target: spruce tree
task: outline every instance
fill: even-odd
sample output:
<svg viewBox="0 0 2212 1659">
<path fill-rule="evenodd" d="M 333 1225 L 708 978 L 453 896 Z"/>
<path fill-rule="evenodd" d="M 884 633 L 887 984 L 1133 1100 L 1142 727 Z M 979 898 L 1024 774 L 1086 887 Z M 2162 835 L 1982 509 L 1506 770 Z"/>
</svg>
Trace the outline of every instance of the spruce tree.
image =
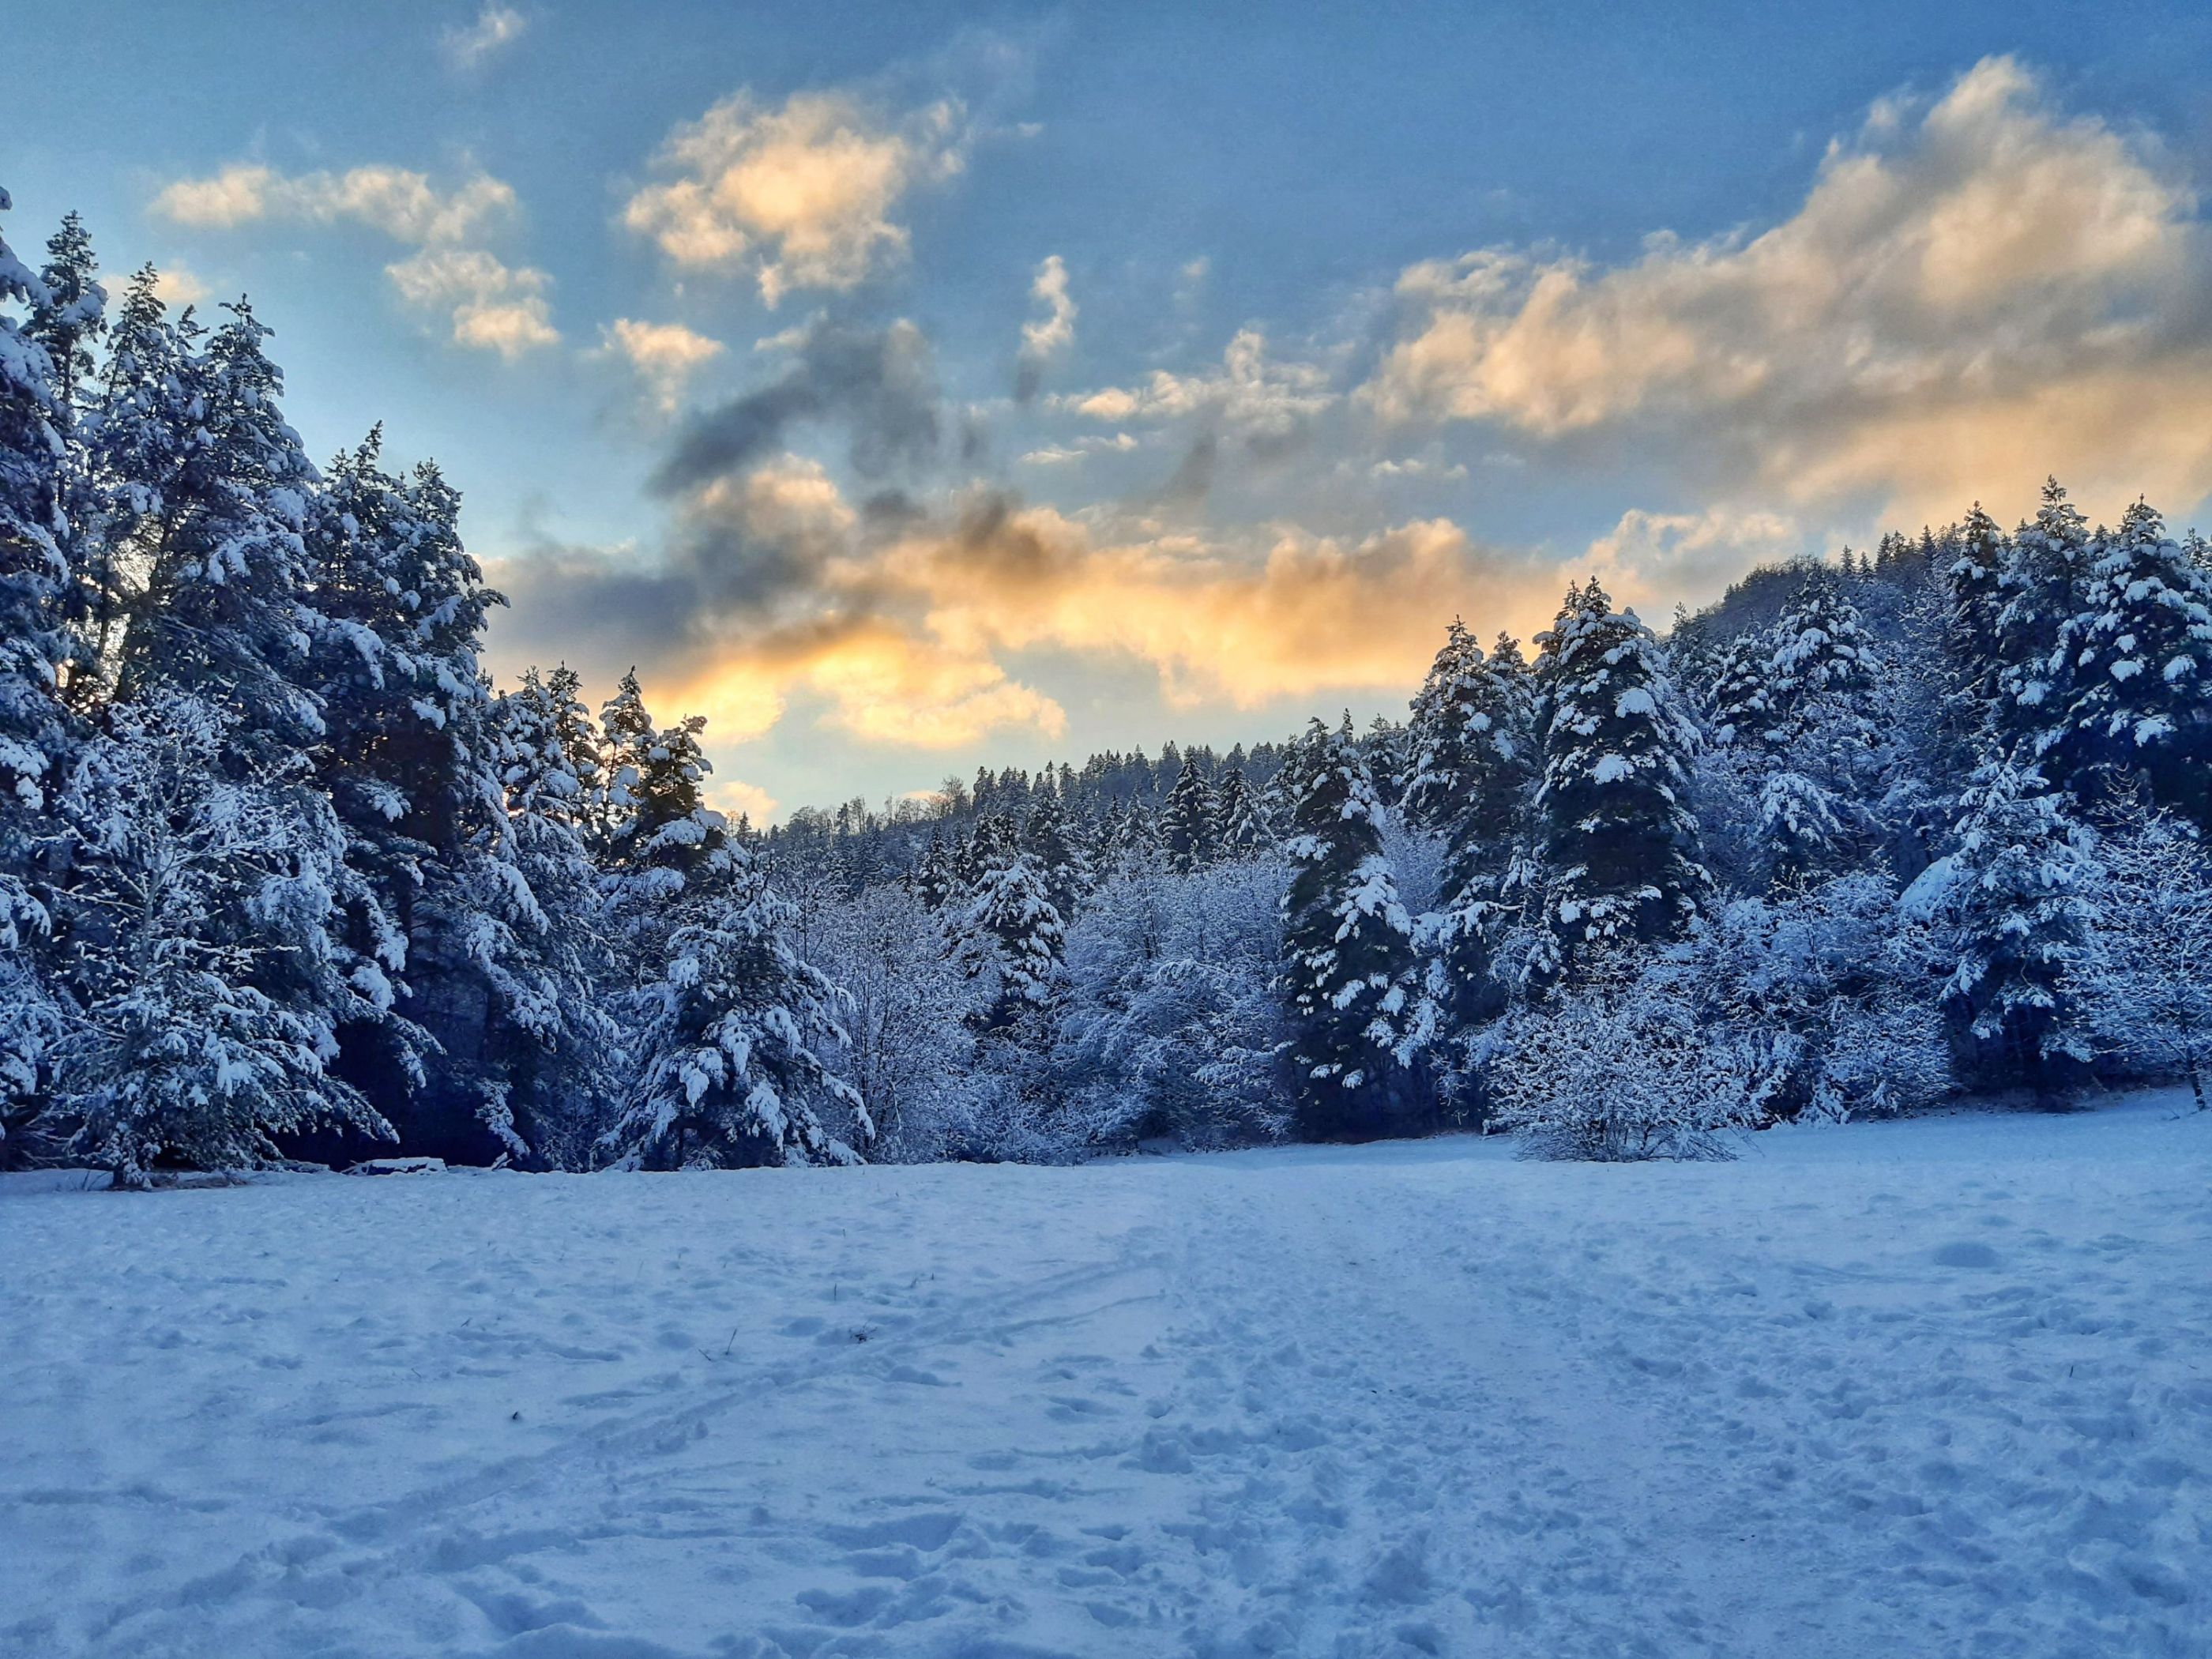
<svg viewBox="0 0 2212 1659">
<path fill-rule="evenodd" d="M 2184 811 L 2212 828 L 2212 578 L 2167 536 L 2157 511 L 2139 501 L 2126 510 L 2118 531 L 2099 545 L 2085 582 L 2081 610 L 2062 627 L 2057 650 L 2073 666 L 2074 695 L 2039 745 L 2077 799 L 2094 805 L 2122 792 L 2129 776 L 2141 775 L 2156 802 Z"/>
<path fill-rule="evenodd" d="M 773 892 L 756 857 L 740 848 L 731 852 L 725 897 L 709 920 L 684 925 L 670 939 L 666 966 L 644 999 L 647 1018 L 639 1046 L 646 1065 L 638 1093 L 603 1138 L 603 1151 L 617 1162 L 647 1170 L 747 1167 L 759 1164 L 857 1163 L 859 1155 L 823 1127 L 817 1107 L 835 1101 L 854 1115 L 864 1135 L 870 1132 L 866 1110 L 854 1090 L 830 1072 L 820 1051 L 845 1041 L 836 1014 L 841 996 L 819 971 L 799 957 L 789 941 L 792 908 Z"/>
<path fill-rule="evenodd" d="M 1450 699 L 1459 732 L 1452 748 L 1451 792 L 1431 794 L 1430 806 L 1446 837 L 1439 912 L 1426 926 L 1436 955 L 1430 977 L 1431 998 L 1462 1024 L 1495 1012 L 1500 995 L 1491 972 L 1492 951 L 1522 896 L 1511 878 L 1525 864 L 1528 848 L 1530 794 L 1536 778 L 1535 688 L 1517 641 L 1502 632 L 1489 656 L 1470 645 Z"/>
<path fill-rule="evenodd" d="M 225 307 L 231 317 L 183 367 L 190 395 L 184 407 L 157 411 L 186 422 L 158 435 L 176 466 L 143 528 L 148 536 L 145 587 L 132 609 L 123 647 L 119 696 L 135 701 L 157 685 L 187 690 L 240 714 L 232 738 L 267 755 L 313 742 L 324 734 L 319 702 L 303 683 L 317 619 L 307 603 L 303 527 L 317 475 L 278 407 L 283 376 L 262 347 L 269 333 L 243 300 Z"/>
<path fill-rule="evenodd" d="M 1047 896 L 1064 921 L 1071 917 L 1091 882 L 1090 864 L 1070 831 L 1058 793 L 1048 787 L 1035 791 L 1031 807 L 1023 823 L 1021 844 L 1036 861 L 1046 884 Z"/>
<path fill-rule="evenodd" d="M 1381 842 L 1385 812 L 1347 720 L 1334 731 L 1316 719 L 1286 765 L 1285 791 L 1293 803 L 1286 851 L 1292 866 L 1292 882 L 1283 900 L 1282 967 L 1279 982 L 1294 1029 L 1290 1047 L 1300 1133 L 1309 1139 L 1368 1139 L 1419 1122 L 1419 1086 L 1402 1053 L 1415 960 L 1411 927 Z"/>
<path fill-rule="evenodd" d="M 1215 861 L 1219 851 L 1219 829 L 1214 797 L 1194 754 L 1185 758 L 1162 812 L 1158 825 L 1160 848 L 1167 869 L 1177 874 L 1191 874 Z"/>
<path fill-rule="evenodd" d="M 95 368 L 90 347 L 104 333 L 106 293 L 96 278 L 97 260 L 79 214 L 70 211 L 46 245 L 47 258 L 39 274 L 43 295 L 35 300 L 25 332 L 46 349 L 52 368 L 55 398 L 64 427 L 73 427 L 79 411 L 80 393 Z"/>
<path fill-rule="evenodd" d="M 2077 665 L 2063 649 L 2062 631 L 2078 612 L 2095 552 L 2088 525 L 2054 477 L 2046 480 L 2037 516 L 2021 526 L 2008 544 L 1999 577 L 2000 602 L 1995 623 L 1996 727 L 2014 758 L 2025 766 L 2037 763 L 2061 714 L 2074 695 Z"/>
<path fill-rule="evenodd" d="M 267 762 L 232 731 L 241 717 L 194 692 L 161 684 L 140 701 L 117 706 L 76 769 L 62 807 L 75 829 L 69 971 L 82 1012 L 57 1055 L 56 1113 L 73 1127 L 75 1153 L 112 1171 L 118 1185 L 145 1186 L 161 1167 L 251 1165 L 275 1155 L 273 1137 L 327 1124 L 381 1138 L 391 1132 L 366 1099 L 329 1070 L 337 1029 L 327 989 L 338 975 L 327 931 L 328 896 L 337 882 L 344 839 L 299 757 Z"/>
<path fill-rule="evenodd" d="M 53 799 L 64 782 L 74 745 L 72 723 L 63 699 L 63 676 L 76 649 L 66 623 L 70 581 L 60 501 L 61 411 L 54 392 L 55 364 L 44 347 L 0 308 L 0 1158 L 13 1158 L 30 1121 L 59 1017 L 46 952 L 53 919 L 41 872 L 41 848 L 54 835 Z M 0 238 L 0 307 L 48 305 L 52 296 Z M 0 190 L 0 211 L 9 204 Z"/>
<path fill-rule="evenodd" d="M 2065 981 L 2093 916 L 2087 896 L 2090 870 L 2058 796 L 2035 770 L 1998 758 L 1984 765 L 1962 798 L 1957 851 L 1952 855 L 1953 896 L 1958 908 L 1957 960 L 1942 994 L 1952 1024 L 1955 1063 L 1965 1081 L 2001 1086 L 2024 1085 L 2047 1100 L 2080 1079 L 2087 1054 L 2072 1026 Z"/>
<path fill-rule="evenodd" d="M 957 953 L 974 975 L 993 975 L 997 990 L 985 1018 L 985 1030 L 995 1034 L 1030 1036 L 1059 1000 L 1065 958 L 1065 919 L 1051 901 L 1045 875 L 1035 856 L 1021 849 L 1011 823 L 994 812 L 979 818 L 973 846 L 975 872 L 958 923 Z"/>
<path fill-rule="evenodd" d="M 1249 787 L 1242 767 L 1232 763 L 1224 769 L 1219 781 L 1216 803 L 1223 856 L 1239 860 L 1255 857 L 1273 848 L 1275 839 L 1261 809 L 1257 793 Z"/>
<path fill-rule="evenodd" d="M 1696 915 L 1710 880 L 1698 860 L 1698 828 L 1688 801 L 1689 768 L 1697 734 L 1674 689 L 1663 649 L 1633 612 L 1616 612 L 1595 578 L 1571 592 L 1552 629 L 1542 636 L 1535 674 L 1541 698 L 1542 774 L 1535 800 L 1545 875 L 1544 915 L 1565 972 L 1620 945 L 1674 936 Z"/>
</svg>

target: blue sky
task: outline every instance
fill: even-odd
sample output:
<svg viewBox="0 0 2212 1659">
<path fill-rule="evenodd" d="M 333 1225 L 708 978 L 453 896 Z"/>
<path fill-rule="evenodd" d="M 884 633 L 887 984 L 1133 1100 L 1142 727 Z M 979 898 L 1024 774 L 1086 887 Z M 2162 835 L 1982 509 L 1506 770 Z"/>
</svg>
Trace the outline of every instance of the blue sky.
<svg viewBox="0 0 2212 1659">
<path fill-rule="evenodd" d="M 2212 162 L 2212 19 L 2195 7 L 1860 7 L 1822 19 L 1788 8 L 608 6 L 43 7 L 11 20 L 4 93 L 11 240 L 28 252 L 66 208 L 85 213 L 111 278 L 151 258 L 182 298 L 251 292 L 290 376 L 289 413 L 319 455 L 384 420 L 392 453 L 436 456 L 466 496 L 465 530 L 516 603 L 495 633 L 495 667 L 567 656 L 599 686 L 634 660 L 659 714 L 705 709 L 724 803 L 760 810 L 910 789 L 976 763 L 1279 734 L 1313 709 L 1401 704 L 1454 610 L 1480 630 L 1539 626 L 1567 577 L 1594 570 L 1649 614 L 1708 599 L 1748 563 L 1987 504 L 2008 517 L 2055 469 L 2097 516 L 2143 491 L 2186 524 L 2212 490 L 2212 292 L 2197 193 Z"/>
</svg>

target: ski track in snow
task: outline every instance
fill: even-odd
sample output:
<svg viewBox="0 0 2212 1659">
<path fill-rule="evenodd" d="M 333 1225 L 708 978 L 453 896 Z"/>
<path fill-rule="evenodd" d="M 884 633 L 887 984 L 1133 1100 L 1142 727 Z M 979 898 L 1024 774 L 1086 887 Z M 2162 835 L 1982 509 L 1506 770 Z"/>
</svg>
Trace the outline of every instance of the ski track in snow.
<svg viewBox="0 0 2212 1659">
<path fill-rule="evenodd" d="M 2166 1097 L 2062 1118 L 1976 1115 L 1759 1136 L 1732 1166 L 1526 1165 L 1475 1139 L 1035 1169 L 946 1168 L 673 1176 L 296 1178 L 140 1198 L 0 1185 L 0 1655 L 494 1656 L 508 1659 L 1169 1655 L 2201 1656 L 2212 1652 L 2212 1129 Z"/>
</svg>

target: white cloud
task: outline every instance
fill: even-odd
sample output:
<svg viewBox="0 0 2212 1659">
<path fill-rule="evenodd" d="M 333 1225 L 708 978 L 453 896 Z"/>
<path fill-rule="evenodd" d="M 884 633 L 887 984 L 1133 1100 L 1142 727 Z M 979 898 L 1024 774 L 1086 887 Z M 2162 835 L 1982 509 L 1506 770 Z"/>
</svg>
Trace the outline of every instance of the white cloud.
<svg viewBox="0 0 2212 1659">
<path fill-rule="evenodd" d="M 2089 489 L 2166 489 L 2192 501 L 2212 487 L 2212 452 L 2194 438 L 2212 410 L 2212 325 L 2202 300 L 2211 267 L 2194 196 L 2140 139 L 2054 109 L 2036 78 L 2010 58 L 1990 58 L 1966 73 L 1932 105 L 1886 100 L 1852 140 L 1832 144 L 1798 211 L 1761 234 L 1693 243 L 1656 235 L 1637 261 L 1611 268 L 1498 247 L 1409 268 L 1397 284 L 1408 325 L 1360 395 L 1388 422 L 1485 421 L 1547 441 L 1613 428 L 1701 452 L 1709 471 L 1799 501 L 1869 491 L 1906 514 L 1949 516 L 1975 494 L 2010 495 L 2054 468 Z"/>
<path fill-rule="evenodd" d="M 1144 381 L 1131 387 L 1109 387 L 1055 399 L 1058 406 L 1101 422 L 1160 422 L 1201 415 L 1212 416 L 1228 428 L 1248 438 L 1282 439 L 1338 401 L 1327 371 L 1314 364 L 1269 360 L 1264 335 L 1256 329 L 1240 330 L 1225 349 L 1220 370 L 1185 376 L 1158 369 Z"/>
<path fill-rule="evenodd" d="M 748 818 L 757 826 L 763 826 L 772 821 L 781 804 L 763 787 L 735 778 L 714 777 L 704 792 L 708 804 L 734 821 L 741 816 Z"/>
<path fill-rule="evenodd" d="M 795 94 L 779 107 L 767 107 L 743 90 L 716 104 L 700 120 L 677 128 L 655 161 L 672 178 L 640 189 L 625 205 L 623 219 L 630 230 L 651 237 L 669 259 L 686 268 L 750 271 L 770 307 L 794 289 L 848 289 L 907 255 L 910 234 L 890 216 L 912 188 L 956 175 L 964 165 L 967 137 L 964 112 L 957 102 L 941 101 L 890 124 L 842 92 Z"/>
<path fill-rule="evenodd" d="M 208 298 L 211 291 L 206 283 L 181 263 L 174 262 L 157 271 L 155 287 L 155 295 L 165 305 L 173 308 L 196 304 Z"/>
<path fill-rule="evenodd" d="M 510 268 L 482 250 L 433 246 L 386 268 L 403 298 L 416 307 L 448 311 L 455 343 L 494 351 L 511 362 L 532 350 L 559 343 L 560 336 L 551 325 L 550 305 L 544 294 L 549 282 L 543 273 L 530 268 Z"/>
<path fill-rule="evenodd" d="M 518 41 L 526 31 L 529 21 L 520 10 L 495 3 L 486 3 L 473 23 L 466 26 L 449 26 L 441 33 L 441 48 L 448 63 L 456 69 L 471 71 Z"/>
<path fill-rule="evenodd" d="M 1022 396 L 1033 395 L 1036 380 L 1046 365 L 1073 346 L 1079 309 L 1069 291 L 1067 270 L 1061 255 L 1049 255 L 1037 268 L 1030 289 L 1031 298 L 1044 308 L 1044 314 L 1023 324 L 1020 356 Z"/>
<path fill-rule="evenodd" d="M 1050 445 L 1026 453 L 1018 458 L 1022 464 L 1037 465 L 1061 465 L 1080 461 L 1093 454 L 1103 453 L 1126 453 L 1139 448 L 1139 441 L 1128 433 L 1120 432 L 1109 436 L 1088 436 L 1077 440 L 1073 445 Z"/>
<path fill-rule="evenodd" d="M 264 221 L 326 225 L 345 222 L 368 228 L 419 251 L 386 267 L 403 300 L 417 307 L 444 312 L 455 344 L 495 352 L 508 361 L 559 341 L 547 295 L 551 279 L 535 267 L 511 267 L 477 244 L 484 233 L 513 216 L 517 200 L 509 185 L 479 171 L 450 190 L 441 190 L 419 172 L 380 164 L 289 176 L 262 163 L 232 163 L 209 178 L 175 180 L 155 195 L 152 210 L 181 226 L 229 230 Z"/>
<path fill-rule="evenodd" d="M 603 350 L 624 358 L 645 386 L 655 404 L 664 414 L 674 412 L 692 375 L 726 350 L 722 343 L 678 324 L 619 319 L 602 329 Z"/>
</svg>

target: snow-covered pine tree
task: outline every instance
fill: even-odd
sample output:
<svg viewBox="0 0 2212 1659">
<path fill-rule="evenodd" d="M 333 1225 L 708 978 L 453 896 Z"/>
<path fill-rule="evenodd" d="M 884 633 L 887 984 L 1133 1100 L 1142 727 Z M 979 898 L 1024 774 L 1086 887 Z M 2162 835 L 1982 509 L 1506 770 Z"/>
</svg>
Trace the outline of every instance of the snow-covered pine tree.
<svg viewBox="0 0 2212 1659">
<path fill-rule="evenodd" d="M 479 1114 L 509 1151 L 542 1165 L 573 1169 L 586 1165 L 618 1033 L 603 1003 L 608 946 L 600 919 L 601 897 L 576 811 L 581 791 L 562 730 L 574 689 L 532 668 L 516 690 L 496 699 L 489 724 L 506 808 L 488 841 L 463 867 L 477 879 L 477 921 L 469 938 L 477 946 L 491 1000 L 479 1053 Z"/>
<path fill-rule="evenodd" d="M 1048 898 L 1063 920 L 1073 916 L 1077 904 L 1090 885 L 1091 876 L 1089 863 L 1069 828 L 1058 793 L 1046 787 L 1034 792 L 1031 806 L 1022 825 L 1021 845 L 1035 859 L 1044 878 Z"/>
<path fill-rule="evenodd" d="M 1879 654 L 1838 574 L 1823 566 L 1813 565 L 1774 626 L 1771 674 L 1773 741 L 1786 746 L 1812 727 L 1846 720 L 1863 727 L 1863 703 L 1875 686 Z"/>
<path fill-rule="evenodd" d="M 926 910 L 933 913 L 940 912 L 957 891 L 958 881 L 939 833 L 933 831 L 910 877 L 908 884 Z"/>
<path fill-rule="evenodd" d="M 583 698 L 580 677 L 563 662 L 544 678 L 544 697 L 552 715 L 554 732 L 568 774 L 576 781 L 576 794 L 564 811 L 549 801 L 544 809 L 547 816 L 559 817 L 574 825 L 585 839 L 587 850 L 592 826 L 599 821 L 608 784 L 601 757 L 599 731 Z"/>
<path fill-rule="evenodd" d="M 986 1030 L 999 1035 L 1030 1036 L 1059 1000 L 1065 952 L 1065 921 L 1050 900 L 1046 876 L 1034 856 L 1022 850 L 1010 823 L 994 813 L 978 819 L 973 850 L 976 872 L 957 927 L 957 953 L 974 975 L 992 975 L 997 988 L 986 1018 Z"/>
<path fill-rule="evenodd" d="M 1773 629 L 1769 718 L 1759 743 L 1765 752 L 1758 808 L 1771 878 L 1778 886 L 1797 886 L 1837 866 L 1869 840 L 1873 823 L 1867 805 L 1881 793 L 1881 736 L 1874 711 L 1881 661 L 1837 573 L 1818 565 L 1811 567 Z"/>
<path fill-rule="evenodd" d="M 324 734 L 318 700 L 304 682 L 317 618 L 308 607 L 302 532 L 317 475 L 278 407 L 283 379 L 262 347 L 269 332 L 241 299 L 202 352 L 179 366 L 189 393 L 181 410 L 166 401 L 153 412 L 156 423 L 181 417 L 184 426 L 148 434 L 157 477 L 168 477 L 154 499 L 135 501 L 131 530 L 143 543 L 147 573 L 123 642 L 118 696 L 140 700 L 158 685 L 187 690 L 240 714 L 228 738 L 269 757 L 313 742 Z"/>
<path fill-rule="evenodd" d="M 1996 724 L 2013 757 L 2024 766 L 2035 764 L 2074 692 L 2075 665 L 2062 651 L 2061 631 L 2082 609 L 2083 592 L 2097 550 L 2087 523 L 2055 478 L 2048 478 L 2036 517 L 2022 525 L 2008 544 L 1999 578 L 2000 603 L 1995 623 L 1996 661 Z"/>
<path fill-rule="evenodd" d="M 27 335 L 5 307 L 46 307 L 52 296 L 0 238 L 0 960 L 7 964 L 0 973 L 0 1160 L 13 1157 L 28 1125 L 58 1015 L 44 956 L 52 920 L 40 871 L 40 849 L 52 834 L 52 800 L 65 776 L 73 746 L 72 723 L 62 696 L 62 677 L 76 647 L 65 622 L 70 595 L 61 501 L 62 413 L 54 394 L 55 366 L 40 341 Z M 9 208 L 7 193 L 0 189 L 0 212 Z"/>
<path fill-rule="evenodd" d="M 1482 652 L 1457 616 L 1447 626 L 1446 636 L 1412 702 L 1407 732 L 1410 757 L 1407 781 L 1399 804 L 1409 822 L 1419 827 L 1441 832 L 1449 823 L 1461 792 L 1467 721 L 1463 707 L 1471 667 L 1482 660 Z"/>
<path fill-rule="evenodd" d="M 712 890 L 738 866 L 727 855 L 731 840 L 723 817 L 705 805 L 701 785 L 712 769 L 699 743 L 707 721 L 696 714 L 656 731 L 647 713 L 634 672 L 625 675 L 603 711 L 603 750 L 607 777 L 606 812 L 597 856 L 611 875 L 617 903 L 632 913 L 647 907 L 665 920 L 668 902 Z"/>
<path fill-rule="evenodd" d="M 159 273 L 149 264 L 135 273 L 107 337 L 107 349 L 85 422 L 87 481 L 82 551 L 76 574 L 79 598 L 75 607 L 88 659 L 72 678 L 70 701 L 82 710 L 96 710 L 119 672 L 125 630 L 136 599 L 134 573 L 161 568 L 170 525 L 191 514 L 193 493 L 186 476 L 204 441 L 207 404 L 192 353 L 200 334 L 189 310 L 173 324 L 158 293 Z"/>
<path fill-rule="evenodd" d="M 1616 946 L 1673 936 L 1694 918 L 1710 880 L 1698 860 L 1698 827 L 1687 798 L 1689 764 L 1698 743 L 1695 726 L 1679 703 L 1662 647 L 1633 612 L 1616 612 L 1595 579 L 1571 591 L 1553 629 L 1542 636 L 1535 675 L 1541 699 L 1542 773 L 1535 799 L 1544 869 L 1544 922 L 1557 942 L 1562 969 L 1571 975 Z"/>
<path fill-rule="evenodd" d="M 2059 797 L 2034 769 L 1997 758 L 1984 764 L 1962 798 L 1957 848 L 1942 872 L 1956 920 L 1955 964 L 1942 994 L 1952 1029 L 1954 1061 L 1963 1081 L 1988 1086 L 2027 1086 L 2048 1101 L 2080 1079 L 2087 1052 L 2073 1027 L 2064 981 L 2093 919 L 2088 864 Z"/>
<path fill-rule="evenodd" d="M 817 1103 L 835 1100 L 853 1113 L 865 1134 L 872 1129 L 858 1093 L 826 1066 L 821 1050 L 846 1040 L 836 1014 L 841 995 L 816 969 L 799 957 L 787 939 L 792 913 L 771 889 L 757 860 L 743 849 L 731 849 L 720 902 L 710 920 L 681 926 L 669 939 L 667 963 L 645 999 L 647 1018 L 638 1045 L 646 1066 L 638 1093 L 602 1140 L 606 1156 L 631 1168 L 668 1170 L 860 1162 L 858 1153 L 823 1128 Z"/>
<path fill-rule="evenodd" d="M 1219 854 L 1219 829 L 1214 797 L 1194 754 L 1185 758 L 1162 812 L 1158 825 L 1160 848 L 1167 869 L 1176 874 L 1191 874 L 1213 862 Z"/>
<path fill-rule="evenodd" d="M 39 274 L 44 295 L 34 301 L 25 331 L 46 349 L 52 366 L 56 403 L 64 428 L 73 427 L 80 408 L 80 391 L 89 380 L 95 366 L 90 348 L 104 331 L 106 293 L 96 278 L 98 266 L 90 240 L 78 213 L 70 210 L 46 244 L 47 258 Z"/>
<path fill-rule="evenodd" d="M 1752 750 L 1764 744 L 1775 722 L 1773 673 L 1776 641 L 1768 629 L 1757 628 L 1741 630 L 1713 652 L 1704 704 L 1716 744 Z"/>
<path fill-rule="evenodd" d="M 1216 804 L 1223 856 L 1234 860 L 1252 858 L 1272 850 L 1276 841 L 1265 817 L 1257 793 L 1249 787 L 1242 767 L 1232 764 L 1224 769 L 1218 781 Z"/>
<path fill-rule="evenodd" d="M 1309 1140 L 1369 1138 L 1416 1126 L 1425 1108 L 1419 1080 L 1402 1050 L 1415 961 L 1411 921 L 1401 902 L 1381 842 L 1385 813 L 1347 718 L 1334 731 L 1316 718 L 1285 765 L 1285 792 L 1293 803 L 1285 851 L 1292 866 L 1292 881 L 1283 900 L 1282 969 L 1279 983 L 1293 1026 L 1290 1047 L 1300 1133 Z"/>
<path fill-rule="evenodd" d="M 390 1132 L 363 1097 L 330 1072 L 337 1031 L 326 1003 L 299 993 L 336 977 L 325 922 L 343 851 L 343 836 L 298 757 L 270 763 L 229 730 L 241 717 L 185 690 L 156 684 L 139 701 L 118 705 L 76 767 L 62 808 L 75 830 L 69 969 L 82 1007 L 56 1057 L 55 1115 L 72 1127 L 75 1153 L 112 1171 L 119 1186 L 144 1186 L 160 1167 L 250 1165 L 274 1154 L 271 1137 L 329 1122 L 375 1137 Z"/>
<path fill-rule="evenodd" d="M 1449 792 L 1431 785 L 1425 805 L 1447 842 L 1438 910 L 1424 920 L 1424 940 L 1434 952 L 1427 981 L 1428 995 L 1449 1019 L 1462 1024 L 1495 1012 L 1500 995 L 1492 973 L 1492 951 L 1522 894 L 1510 878 L 1525 866 L 1529 850 L 1529 799 L 1536 777 L 1535 687 L 1517 641 L 1502 632 L 1487 657 L 1469 641 L 1445 704 L 1459 732 L 1449 746 Z"/>
<path fill-rule="evenodd" d="M 2081 611 L 2061 627 L 2057 652 L 2071 664 L 2074 694 L 2057 722 L 2038 740 L 2045 757 L 2077 799 L 2092 806 L 2124 791 L 2129 776 L 2141 775 L 2156 802 L 2187 812 L 2200 824 L 2212 829 L 2212 578 L 2167 536 L 2158 512 L 2139 501 L 2126 510 L 2118 530 L 2098 545 L 2084 585 Z"/>
</svg>

